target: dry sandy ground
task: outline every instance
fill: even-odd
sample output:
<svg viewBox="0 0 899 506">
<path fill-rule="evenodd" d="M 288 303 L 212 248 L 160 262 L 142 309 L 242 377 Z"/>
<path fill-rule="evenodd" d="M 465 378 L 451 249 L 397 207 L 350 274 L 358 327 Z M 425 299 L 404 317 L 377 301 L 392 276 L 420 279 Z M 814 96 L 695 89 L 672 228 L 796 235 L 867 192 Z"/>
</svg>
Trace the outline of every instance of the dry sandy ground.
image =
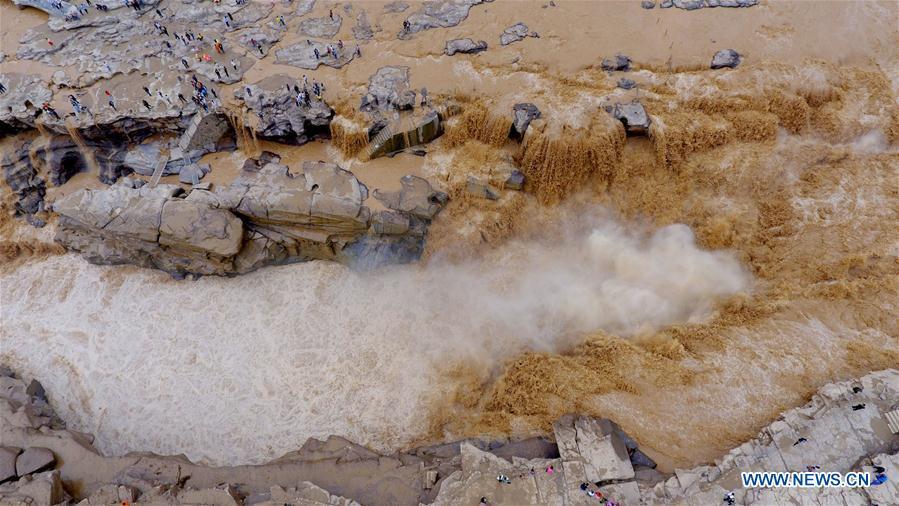
<svg viewBox="0 0 899 506">
<path fill-rule="evenodd" d="M 252 83 L 274 73 L 315 78 L 327 84 L 326 100 L 350 116 L 371 73 L 386 64 L 410 66 L 413 86 L 449 96 L 470 95 L 473 114 L 459 118 L 456 130 L 430 147 L 427 158 L 404 156 L 361 163 L 318 141 L 302 147 L 265 145 L 293 164 L 308 158 L 339 159 L 372 188 L 390 188 L 402 173 L 419 173 L 440 182 L 456 199 L 432 226 L 423 278 L 435 262 L 502 270 L 509 244 L 554 242 L 565 224 L 602 205 L 626 228 L 651 231 L 678 222 L 690 226 L 702 248 L 730 250 L 752 276 L 752 284 L 719 303 L 699 320 L 640 328 L 641 311 L 626 315 L 637 324 L 622 333 L 604 325 L 565 336 L 542 348 L 525 339 L 502 340 L 487 327 L 463 341 L 513 343 L 504 349 L 479 345 L 480 355 L 448 346 L 446 354 L 406 362 L 389 359 L 457 333 L 422 319 L 403 327 L 340 319 L 340 297 L 326 288 L 333 282 L 361 304 L 376 293 L 334 269 L 311 265 L 252 278 L 287 291 L 302 285 L 303 294 L 284 298 L 252 281 L 219 280 L 206 286 L 219 305 L 202 316 L 230 319 L 231 297 L 261 296 L 271 311 L 255 329 L 267 350 L 287 335 L 303 344 L 289 360 L 256 363 L 261 373 L 248 384 L 207 385 L 184 371 L 203 363 L 204 375 L 232 378 L 203 360 L 206 341 L 222 337 L 158 310 L 153 298 L 170 292 L 172 282 L 127 268 L 87 269 L 74 257 L 47 263 L 47 278 L 39 281 L 40 264 L 4 270 L 2 296 L 22 299 L 3 313 L 5 346 L 1 356 L 50 385 L 50 392 L 69 392 L 58 409 L 80 429 L 97 434 L 103 449 L 178 452 L 220 463 L 231 458 L 209 449 L 219 435 L 205 424 L 184 425 L 205 435 L 185 439 L 183 433 L 146 435 L 148 427 L 102 418 L 109 408 L 91 383 L 100 384 L 105 369 L 96 363 L 97 349 L 127 338 L 129 329 L 111 333 L 102 327 L 134 313 L 155 314 L 149 336 L 170 325 L 189 326 L 192 338 L 173 339 L 186 358 L 173 369 L 128 364 L 155 379 L 164 369 L 177 380 L 159 382 L 139 400 L 170 410 L 166 423 L 192 416 L 191 401 L 211 411 L 243 387 L 268 401 L 254 409 L 279 420 L 276 429 L 254 438 L 252 413 L 228 413 L 243 455 L 273 456 L 293 448 L 301 438 L 331 431 L 379 446 L 401 446 L 471 435 L 543 432 L 561 414 L 574 411 L 613 418 L 667 469 L 705 462 L 751 436 L 782 410 L 799 404 L 820 385 L 899 364 L 897 313 L 899 181 L 899 65 L 896 2 L 768 2 L 750 9 L 643 10 L 638 1 L 541 3 L 500 1 L 472 8 L 469 18 L 457 27 L 426 31 L 405 42 L 394 38 L 405 16 L 384 13 L 381 2 L 357 3 L 352 16 L 321 0 L 309 16 L 324 16 L 330 7 L 345 16 L 339 37 L 350 41 L 356 12 L 363 8 L 382 30 L 362 46 L 363 57 L 340 70 L 323 67 L 315 72 L 274 64 L 271 56 L 256 63 L 244 79 Z M 483 174 L 512 155 L 516 163 L 533 163 L 536 198 L 512 194 L 495 203 L 467 200 L 458 189 L 468 174 Z M 652 140 L 632 139 L 623 145 L 603 133 L 601 104 L 640 97 L 656 122 Z M 493 142 L 487 123 L 501 132 L 512 103 L 534 101 L 544 113 L 524 147 Z M 358 332 L 343 351 L 318 342 L 333 329 L 296 330 L 304 321 L 273 316 L 300 306 L 311 322 L 336 320 Z M 597 66 L 601 58 L 621 52 L 635 60 L 637 91 L 624 92 Z M 1 1 L 4 50 L 42 18 Z M 110 296 L 147 298 L 146 304 L 124 304 L 111 317 L 81 299 L 92 289 Z M 244 160 L 240 153 L 207 155 L 215 184 L 228 182 Z M 488 40 L 490 50 L 479 55 L 442 56 L 445 40 L 459 37 Z M 737 71 L 706 71 L 713 52 L 732 47 L 745 56 Z M 505 27 L 522 20 L 541 35 L 501 48 L 497 38 Z M 321 360 L 324 352 L 348 354 L 326 370 L 300 367 L 294 362 Z M 50 73 L 55 70 L 9 60 L 0 71 Z M 30 301 L 53 299 L 69 320 L 55 323 L 51 306 Z M 303 398 L 295 405 L 277 394 L 282 387 Z M 53 351 L 45 357 L 34 357 L 34 341 Z M 2 230 L 7 242 L 19 227 L 6 221 Z M 192 386 L 176 396 L 166 391 L 183 381 Z M 137 277 L 148 292 L 122 280 Z M 295 35 L 281 39 L 281 47 L 302 39 Z M 532 154 L 541 143 L 547 146 L 541 159 Z M 290 18 L 288 33 L 294 33 L 299 19 Z M 539 292 L 549 307 L 553 291 Z M 279 4 L 272 16 L 288 10 Z"/>
</svg>

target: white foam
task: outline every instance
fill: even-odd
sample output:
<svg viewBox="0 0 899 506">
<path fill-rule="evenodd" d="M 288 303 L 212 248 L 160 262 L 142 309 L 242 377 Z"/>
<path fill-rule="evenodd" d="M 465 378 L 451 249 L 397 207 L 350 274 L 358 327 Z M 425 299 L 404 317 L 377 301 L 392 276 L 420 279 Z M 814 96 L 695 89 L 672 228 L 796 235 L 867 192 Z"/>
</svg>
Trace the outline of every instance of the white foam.
<svg viewBox="0 0 899 506">
<path fill-rule="evenodd" d="M 636 233 L 606 218 L 544 243 L 513 244 L 484 259 L 457 265 L 435 263 L 425 269 L 409 265 L 361 274 L 332 263 L 314 262 L 264 270 L 232 279 L 209 277 L 194 281 L 173 281 L 160 272 L 123 267 L 97 267 L 71 255 L 28 264 L 2 277 L 2 347 L 0 359 L 45 383 L 59 412 L 74 428 L 96 434 L 98 448 L 113 455 L 137 450 L 185 454 L 192 459 L 218 464 L 260 463 L 299 447 L 307 437 L 337 434 L 382 448 L 405 445 L 426 429 L 425 403 L 441 388 L 433 366 L 461 359 L 494 368 L 525 349 L 557 349 L 579 333 L 601 329 L 625 335 L 674 322 L 707 318 L 717 298 L 746 289 L 749 281 L 741 266 L 728 253 L 699 251 L 687 226 L 668 226 L 651 235 Z"/>
</svg>

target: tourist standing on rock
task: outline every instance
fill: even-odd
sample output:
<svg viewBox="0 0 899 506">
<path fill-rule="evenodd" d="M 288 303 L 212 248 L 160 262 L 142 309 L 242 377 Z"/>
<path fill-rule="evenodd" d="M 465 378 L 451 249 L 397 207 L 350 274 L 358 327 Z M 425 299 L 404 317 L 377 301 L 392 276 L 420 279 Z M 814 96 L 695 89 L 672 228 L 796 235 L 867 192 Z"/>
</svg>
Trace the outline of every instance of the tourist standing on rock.
<svg viewBox="0 0 899 506">
<path fill-rule="evenodd" d="M 281 26 L 286 26 L 286 24 L 284 20 L 283 16 L 278 16 L 278 18 L 277 18 Z"/>
<path fill-rule="evenodd" d="M 223 18 L 222 19 L 227 28 L 231 28 L 229 20 L 227 16 L 223 16 Z"/>
<path fill-rule="evenodd" d="M 115 111 L 117 112 L 117 109 L 115 105 L 114 100 L 110 98 L 108 101 L 109 106 Z"/>
<path fill-rule="evenodd" d="M 152 97 L 152 94 L 147 86 L 144 86 L 143 89 L 146 93 L 148 96 Z"/>
<path fill-rule="evenodd" d="M 149 103 L 145 100 L 142 100 L 143 105 L 147 108 L 148 111 L 152 110 L 152 108 Z"/>
<path fill-rule="evenodd" d="M 359 45 L 358 42 L 355 46 L 354 55 L 356 57 L 361 57 L 361 50 Z"/>
<path fill-rule="evenodd" d="M 0 94 L 4 94 L 7 90 L 7 88 L 2 84 L 4 83 L 0 83 Z"/>
<path fill-rule="evenodd" d="M 334 20 L 333 11 L 334 10 L 329 9 L 329 17 L 332 22 Z"/>
<path fill-rule="evenodd" d="M 238 64 L 234 59 L 230 59 L 230 64 L 235 71 L 239 71 Z"/>
<path fill-rule="evenodd" d="M 182 57 L 181 60 L 181 62 L 185 69 L 189 69 L 189 65 L 185 58 Z"/>
</svg>

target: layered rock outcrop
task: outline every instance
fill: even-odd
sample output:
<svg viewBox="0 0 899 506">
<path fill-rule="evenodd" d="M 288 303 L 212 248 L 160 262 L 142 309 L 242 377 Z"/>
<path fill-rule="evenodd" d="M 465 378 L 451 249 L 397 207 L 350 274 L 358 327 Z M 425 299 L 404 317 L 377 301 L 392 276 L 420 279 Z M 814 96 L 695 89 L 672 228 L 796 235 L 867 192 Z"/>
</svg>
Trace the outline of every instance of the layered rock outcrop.
<svg viewBox="0 0 899 506">
<path fill-rule="evenodd" d="M 414 261 L 420 256 L 428 223 L 445 202 L 445 195 L 436 191 L 424 179 L 408 176 L 403 181 L 403 190 L 381 197 L 388 210 L 373 213 L 365 204 L 369 190 L 351 173 L 333 164 L 321 162 L 305 162 L 301 173 L 291 173 L 287 166 L 272 161 L 255 170 L 253 164 L 228 186 L 213 192 L 196 188 L 186 195 L 179 185 L 160 185 L 152 188 L 140 181 L 127 179 L 105 190 L 79 190 L 55 202 L 52 208 L 60 217 L 56 240 L 68 249 L 80 252 L 89 261 L 101 264 L 130 264 L 161 269 L 179 277 L 189 274 L 206 275 L 228 275 L 244 273 L 266 265 L 287 263 L 313 259 L 327 259 L 349 264 L 370 266 L 385 263 Z"/>
<path fill-rule="evenodd" d="M 304 144 L 314 137 L 328 134 L 328 127 L 335 113 L 322 99 L 315 96 L 311 90 L 304 89 L 301 83 L 282 75 L 274 75 L 266 78 L 258 83 L 238 89 L 235 93 L 235 97 L 241 100 L 250 113 L 247 117 L 239 118 L 246 128 L 253 129 L 257 137 L 289 144 Z M 300 96 L 306 97 L 302 102 Z"/>
</svg>

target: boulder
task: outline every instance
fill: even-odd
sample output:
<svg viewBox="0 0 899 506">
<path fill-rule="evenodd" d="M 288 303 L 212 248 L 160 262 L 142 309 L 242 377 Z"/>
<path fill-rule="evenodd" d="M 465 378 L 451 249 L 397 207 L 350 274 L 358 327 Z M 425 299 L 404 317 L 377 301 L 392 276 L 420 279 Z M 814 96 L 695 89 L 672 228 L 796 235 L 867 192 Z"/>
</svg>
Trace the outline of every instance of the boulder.
<svg viewBox="0 0 899 506">
<path fill-rule="evenodd" d="M 395 109 L 404 110 L 413 108 L 416 101 L 416 92 L 410 88 L 410 76 L 409 67 L 403 66 L 386 66 L 378 69 L 369 79 L 368 92 L 363 96 L 360 109 L 365 112 L 370 112 L 376 110 L 390 110 Z"/>
<path fill-rule="evenodd" d="M 457 53 L 464 53 L 469 54 L 481 52 L 486 50 L 488 46 L 486 41 L 483 40 L 476 42 L 469 38 L 462 39 L 453 39 L 446 42 L 445 53 L 447 56 L 451 56 Z"/>
<path fill-rule="evenodd" d="M 448 196 L 444 193 L 434 190 L 428 181 L 417 176 L 407 175 L 401 178 L 401 190 L 394 192 L 382 192 L 376 189 L 372 195 L 388 208 L 413 215 L 417 217 L 430 220 L 441 210 L 448 200 Z"/>
<path fill-rule="evenodd" d="M 651 121 L 644 108 L 641 103 L 635 101 L 627 104 L 616 104 L 611 110 L 613 117 L 622 122 L 628 135 L 645 135 L 648 131 Z"/>
<path fill-rule="evenodd" d="M 626 78 L 620 78 L 617 83 L 617 87 L 627 90 L 632 89 L 636 87 L 636 82 L 630 79 Z"/>
<path fill-rule="evenodd" d="M 643 0 L 641 3 L 641 7 L 648 10 L 651 9 L 655 8 L 656 5 L 654 0 Z"/>
<path fill-rule="evenodd" d="M 626 55 L 619 54 L 612 58 L 607 58 L 602 60 L 601 64 L 601 68 L 606 71 L 629 71 L 632 60 Z"/>
<path fill-rule="evenodd" d="M 702 8 L 706 6 L 706 0 L 674 0 L 673 2 L 676 7 L 681 9 L 688 10 L 693 10 Z"/>
<path fill-rule="evenodd" d="M 16 461 L 17 457 L 22 451 L 22 449 L 10 447 L 0 447 L 0 483 L 17 478 L 16 467 Z"/>
<path fill-rule="evenodd" d="M 205 175 L 211 171 L 211 168 L 209 164 L 190 164 L 181 168 L 179 175 L 179 182 L 192 185 L 199 184 L 199 182 Z"/>
<path fill-rule="evenodd" d="M 513 106 L 513 121 L 511 129 L 510 136 L 519 140 L 523 138 L 530 123 L 535 119 L 541 118 L 541 111 L 532 103 L 520 103 Z"/>
<path fill-rule="evenodd" d="M 466 192 L 473 197 L 482 198 L 489 200 L 498 200 L 499 196 L 498 192 L 488 184 L 485 183 L 472 176 L 467 177 Z"/>
<path fill-rule="evenodd" d="M 21 477 L 30 474 L 42 471 L 52 467 L 55 463 L 55 457 L 52 451 L 46 448 L 36 447 L 32 447 L 27 449 L 19 455 L 16 460 L 16 474 Z"/>
<path fill-rule="evenodd" d="M 726 49 L 716 52 L 711 63 L 711 69 L 732 68 L 736 68 L 741 61 L 741 57 L 738 52 L 732 49 Z"/>
<path fill-rule="evenodd" d="M 405 20 L 403 29 L 398 34 L 398 38 L 407 39 L 416 33 L 435 28 L 446 28 L 458 25 L 467 17 L 471 7 L 491 0 L 434 0 L 421 3 L 420 9 Z M 391 9 L 400 7 L 406 3 L 393 2 Z"/>
<path fill-rule="evenodd" d="M 533 37 L 537 37 L 536 32 L 530 33 L 527 25 L 523 23 L 519 22 L 505 29 L 500 36 L 500 43 L 504 46 L 520 41 L 529 36 Z"/>
<path fill-rule="evenodd" d="M 616 426 L 606 419 L 598 420 L 583 416 L 566 415 L 559 419 L 553 426 L 561 458 L 566 461 L 583 463 L 586 480 L 593 483 L 612 480 L 625 480 L 634 478 L 634 471 L 624 442 L 616 430 Z"/>
<path fill-rule="evenodd" d="M 517 170 L 513 170 L 509 176 L 504 183 L 503 187 L 506 189 L 517 190 L 523 190 L 525 182 L 525 175 L 521 172 Z"/>
</svg>

